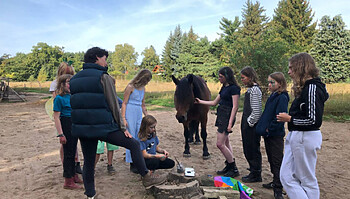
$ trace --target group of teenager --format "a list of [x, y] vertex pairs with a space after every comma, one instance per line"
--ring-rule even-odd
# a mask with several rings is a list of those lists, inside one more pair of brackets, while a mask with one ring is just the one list
[[[64, 188], [71, 189], [78, 189], [83, 188], [75, 183], [84, 183], [85, 195], [89, 198], [94, 198], [96, 194], [94, 176], [95, 166], [100, 156], [96, 156], [98, 142], [103, 141], [112, 145], [126, 148], [126, 162], [130, 163], [130, 170], [141, 175], [144, 187], [149, 187], [163, 183], [166, 179], [165, 175], [156, 174], [153, 170], [172, 168], [175, 164], [173, 160], [169, 159], [169, 152], [159, 147], [159, 140], [156, 134], [157, 119], [148, 114], [145, 104], [145, 87], [152, 78], [151, 72], [146, 69], [140, 70], [127, 86], [124, 92], [124, 99], [122, 103], [116, 94], [115, 81], [107, 72], [107, 63], [108, 51], [94, 46], [85, 52], [83, 69], [73, 76], [74, 72], [58, 76], [54, 102], [54, 120], [60, 142], [63, 147]], [[244, 155], [248, 163], [250, 173], [246, 176], [242, 177], [242, 181], [248, 183], [261, 182], [262, 159], [260, 149], [261, 135], [264, 139], [266, 151], [273, 176], [273, 182], [262, 185], [267, 188], [273, 188], [275, 198], [282, 198], [283, 187], [290, 198], [319, 198], [319, 190], [315, 172], [317, 155], [316, 151], [321, 148], [322, 138], [320, 130], [322, 119], [324, 104], [329, 97], [324, 84], [320, 81], [319, 72], [312, 57], [306, 53], [299, 53], [289, 59], [289, 69], [288, 73], [293, 81], [292, 90], [295, 98], [288, 112], [289, 97], [287, 91], [287, 84], [283, 73], [279, 72], [272, 73], [268, 77], [268, 88], [271, 94], [262, 113], [262, 92], [259, 86], [256, 71], [251, 67], [247, 66], [241, 70], [241, 80], [246, 87], [241, 125], [241, 131]], [[231, 177], [239, 177], [239, 172], [235, 162], [229, 136], [235, 123], [241, 89], [235, 79], [232, 69], [228, 67], [224, 67], [219, 70], [219, 79], [222, 87], [217, 97], [212, 101], [206, 101], [196, 98], [194, 103], [214, 106], [218, 104], [215, 126], [217, 126], [217, 146], [225, 158], [225, 167], [216, 174]], [[84, 161], [83, 172], [83, 180], [79, 179], [76, 168], [79, 164], [75, 163], [78, 139], [80, 140]], [[288, 122], [289, 133], [284, 143], [285, 130], [284, 122]], [[109, 171], [112, 163], [108, 161]]]
[[[159, 140], [156, 133], [157, 120], [152, 116], [148, 114], [145, 106], [144, 99], [145, 87], [151, 79], [152, 75], [150, 71], [146, 69], [140, 70], [130, 82], [127, 86], [124, 92], [124, 102], [117, 95], [115, 87], [115, 81], [107, 72], [108, 69], [107, 64], [108, 51], [97, 47], [89, 49], [85, 54], [84, 59], [83, 70], [74, 75], [74, 69], [65, 62], [61, 64], [67, 67], [59, 67], [59, 71], [62, 70], [64, 74], [59, 74], [55, 82], [54, 97], [53, 115], [57, 132], [57, 136], [63, 148], [63, 177], [65, 178], [64, 189], [83, 189], [77, 183], [84, 183], [85, 195], [89, 198], [95, 198], [96, 194], [94, 177], [95, 175], [95, 167], [100, 155], [104, 149], [104, 141], [107, 145], [108, 155], [107, 153], [108, 162], [107, 169], [110, 174], [116, 171], [112, 166], [113, 151], [120, 146], [128, 149], [126, 153], [126, 162], [130, 163], [130, 170], [141, 175], [143, 184], [147, 188], [165, 182], [166, 175], [155, 174], [154, 170], [161, 169], [166, 169], [174, 167], [175, 162], [169, 158], [169, 152], [159, 146]], [[80, 142], [84, 159], [84, 164], [82, 172], [83, 176], [83, 180], [81, 180], [76, 172], [77, 165], [80, 167], [74, 160], [76, 155], [78, 138]]]
[[[262, 113], [262, 92], [259, 86], [256, 71], [249, 66], [243, 68], [240, 72], [242, 82], [247, 88], [244, 98], [243, 112], [241, 122], [241, 132], [244, 154], [249, 166], [249, 174], [242, 177], [242, 181], [247, 183], [262, 182], [262, 158], [260, 148], [261, 137], [264, 137], [266, 152], [273, 177], [273, 181], [262, 186], [266, 188], [272, 188], [276, 199], [283, 199], [283, 187], [291, 199], [302, 199], [319, 198], [320, 194], [316, 174], [317, 150], [321, 149], [322, 138], [320, 127], [322, 123], [324, 104], [329, 97], [325, 86], [319, 78], [319, 70], [316, 66], [314, 59], [308, 53], [299, 53], [289, 58], [289, 68], [288, 73], [293, 81], [292, 92], [295, 98], [291, 105], [288, 113], [289, 96], [287, 92], [287, 82], [282, 72], [274, 72], [268, 76], [268, 89], [271, 93], [266, 102], [264, 111]], [[223, 85], [217, 97], [212, 101], [206, 101], [196, 98], [195, 103], [213, 106], [218, 105], [215, 126], [217, 126], [217, 146], [225, 157], [225, 167], [216, 174], [231, 177], [240, 176], [236, 165], [229, 139], [229, 135], [236, 120], [240, 90], [231, 68], [224, 67], [219, 70], [219, 80]], [[287, 121], [289, 132], [284, 143], [285, 130], [283, 125]]]

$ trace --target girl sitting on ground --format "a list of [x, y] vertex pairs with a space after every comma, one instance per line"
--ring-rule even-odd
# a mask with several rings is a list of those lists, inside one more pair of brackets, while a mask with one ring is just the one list
[[142, 153], [143, 157], [145, 158], [145, 162], [148, 169], [153, 171], [159, 169], [169, 169], [174, 167], [175, 163], [173, 160], [169, 158], [169, 152], [159, 147], [159, 140], [156, 134], [156, 129], [157, 121], [153, 116], [149, 115], [148, 115], [144, 117], [143, 118], [141, 124], [140, 130], [138, 134], [140, 141], [140, 146]]

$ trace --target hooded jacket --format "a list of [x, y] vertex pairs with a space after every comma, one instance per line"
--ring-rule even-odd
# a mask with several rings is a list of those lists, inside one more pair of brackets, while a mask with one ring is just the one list
[[276, 114], [277, 115], [283, 112], [287, 112], [289, 99], [289, 96], [287, 92], [281, 92], [280, 94], [277, 92], [275, 92], [270, 95], [265, 105], [265, 108], [262, 114], [256, 127], [256, 132], [257, 134], [265, 137], [276, 136], [284, 136], [285, 134], [284, 122], [277, 122]]
[[322, 119], [324, 110], [324, 104], [329, 97], [329, 95], [326, 89], [325, 84], [321, 82], [320, 78], [314, 78], [306, 81], [301, 93], [300, 96], [296, 97], [291, 106], [289, 112], [290, 117], [291, 115], [291, 120], [288, 124], [288, 131], [308, 131], [319, 130], [322, 123]]

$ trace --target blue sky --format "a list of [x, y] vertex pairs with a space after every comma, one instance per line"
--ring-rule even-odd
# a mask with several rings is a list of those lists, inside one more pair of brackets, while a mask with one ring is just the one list
[[[179, 24], [186, 33], [192, 25], [195, 33], [202, 37], [207, 36], [211, 41], [215, 40], [220, 32], [219, 23], [222, 17], [233, 19], [236, 15], [241, 19], [241, 12], [246, 0], [0, 0], [0, 56], [6, 53], [13, 56], [18, 52], [29, 53], [34, 45], [41, 41], [53, 46], [62, 46], [66, 52], [86, 51], [89, 47], [98, 46], [114, 52], [115, 45], [127, 43], [132, 45], [139, 54], [147, 47], [151, 45], [155, 47], [157, 54], [161, 54], [165, 43], [170, 33]], [[331, 18], [340, 13], [348, 29], [350, 25], [350, 0], [335, 0], [331, 1], [321, 0], [311, 0], [310, 4], [315, 14], [314, 20], [320, 20], [322, 16], [329, 15]], [[260, 0], [260, 4], [266, 9], [266, 15], [272, 19], [274, 10], [277, 6], [279, 0]]]

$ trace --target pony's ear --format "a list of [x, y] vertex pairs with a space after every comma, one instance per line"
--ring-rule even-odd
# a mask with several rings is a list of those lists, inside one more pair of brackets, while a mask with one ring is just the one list
[[173, 82], [176, 84], [174, 85], [178, 85], [179, 81], [177, 78], [172, 75], [172, 77], [171, 75]]
[[188, 81], [191, 85], [193, 81], [193, 75], [191, 74], [189, 75], [188, 76]]

